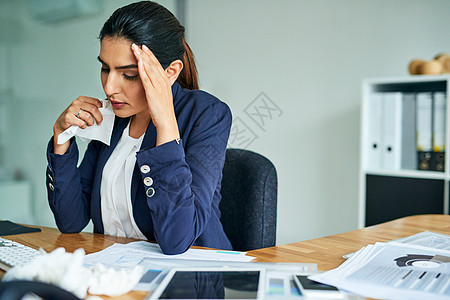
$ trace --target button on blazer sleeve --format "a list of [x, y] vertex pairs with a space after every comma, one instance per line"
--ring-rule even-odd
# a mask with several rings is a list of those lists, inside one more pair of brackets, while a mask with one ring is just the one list
[[167, 254], [175, 254], [185, 252], [203, 232], [210, 221], [221, 229], [218, 207], [220, 197], [214, 197], [221, 180], [226, 148], [231, 126], [231, 113], [227, 105], [218, 101], [209, 106], [200, 113], [188, 133], [182, 134], [182, 140], [170, 142], [153, 148], [143, 149], [137, 154], [137, 160], [143, 181], [148, 177], [152, 179], [150, 187], [145, 185], [148, 206], [151, 212], [155, 237], [161, 248]]

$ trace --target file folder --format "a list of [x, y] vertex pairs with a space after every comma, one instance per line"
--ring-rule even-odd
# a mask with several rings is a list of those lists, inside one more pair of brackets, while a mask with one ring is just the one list
[[401, 168], [403, 169], [416, 170], [417, 168], [416, 135], [416, 100], [415, 93], [404, 93], [402, 101], [402, 119], [401, 126], [402, 130], [401, 143]]
[[368, 155], [367, 160], [367, 168], [370, 170], [379, 170], [381, 167], [381, 148], [382, 128], [383, 106], [383, 93], [374, 93], [369, 97], [368, 112], [368, 142], [366, 146]]
[[432, 109], [433, 103], [432, 94], [427, 92], [428, 93], [418, 93], [416, 99], [417, 117], [416, 138], [417, 144], [416, 146], [418, 158], [418, 170], [431, 170], [431, 166], [432, 146], [432, 114], [433, 110]]
[[446, 123], [446, 94], [443, 92], [435, 92], [433, 95], [433, 145], [433, 150], [431, 168], [433, 170], [443, 172], [445, 168], [445, 151]]
[[389, 92], [383, 94], [383, 121], [382, 125], [381, 152], [381, 166], [383, 170], [393, 170], [397, 171], [401, 169], [401, 157], [402, 151], [401, 147], [402, 137], [401, 127], [402, 123], [402, 93], [398, 92]]

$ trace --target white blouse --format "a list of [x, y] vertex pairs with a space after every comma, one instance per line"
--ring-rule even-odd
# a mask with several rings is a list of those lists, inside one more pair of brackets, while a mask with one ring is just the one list
[[108, 235], [147, 239], [137, 226], [133, 216], [131, 198], [131, 185], [132, 177], [136, 161], [136, 154], [139, 150], [143, 141], [144, 133], [140, 138], [136, 139], [129, 136], [129, 129], [130, 123], [128, 123], [116, 147], [104, 167], [102, 175], [100, 195], [101, 197], [101, 211], [104, 230], [104, 234]]

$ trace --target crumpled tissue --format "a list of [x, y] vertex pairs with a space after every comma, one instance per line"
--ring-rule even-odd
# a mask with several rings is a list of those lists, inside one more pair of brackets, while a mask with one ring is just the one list
[[88, 292], [92, 295], [96, 295], [119, 296], [132, 290], [146, 271], [140, 266], [136, 266], [131, 269], [119, 269], [107, 268], [100, 264], [89, 267], [83, 265], [85, 254], [84, 249], [77, 249], [72, 253], [66, 252], [64, 248], [58, 248], [50, 253], [44, 253], [25, 265], [13, 267], [7, 271], [3, 278], [4, 281], [19, 280], [28, 280], [44, 282], [56, 285], [72, 293], [80, 298], [85, 298]]
[[96, 140], [100, 141], [109, 146], [114, 123], [115, 115], [111, 105], [110, 101], [103, 99], [98, 99], [102, 102], [102, 106], [99, 110], [103, 117], [103, 120], [99, 126], [94, 119], [94, 125], [88, 126], [84, 129], [82, 129], [78, 126], [73, 125], [60, 134], [58, 135], [57, 142], [59, 144], [63, 144], [67, 141], [74, 136], [80, 137], [83, 141], [88, 142], [92, 140]]

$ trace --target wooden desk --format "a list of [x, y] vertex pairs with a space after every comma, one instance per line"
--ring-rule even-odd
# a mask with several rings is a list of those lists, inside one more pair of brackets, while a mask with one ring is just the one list
[[357, 230], [310, 240], [268, 248], [250, 251], [247, 254], [258, 257], [258, 261], [271, 262], [291, 262], [316, 263], [319, 270], [326, 271], [337, 267], [344, 262], [343, 255], [347, 254], [360, 249], [368, 244], [372, 244], [376, 242], [383, 242], [408, 236], [427, 230], [450, 235], [450, 215], [419, 215], [407, 217]]
[[[342, 256], [359, 249], [371, 243], [387, 241], [412, 235], [427, 230], [450, 235], [450, 215], [419, 215], [407, 217], [386, 223], [348, 232], [320, 238], [273, 247], [250, 251], [249, 255], [257, 257], [257, 261], [264, 262], [287, 262], [316, 263], [319, 270], [326, 271], [339, 266], [344, 260]], [[90, 233], [68, 234], [61, 234], [57, 229], [40, 227], [43, 232], [8, 236], [4, 237], [38, 249], [40, 247], [47, 251], [51, 251], [59, 247], [64, 247], [67, 251], [72, 252], [81, 247], [88, 253], [99, 251], [117, 242], [124, 243], [135, 241], [134, 239], [116, 237]], [[141, 292], [133, 292], [119, 298], [123, 299], [144, 299], [145, 293]], [[113, 299], [106, 296], [105, 299]]]

